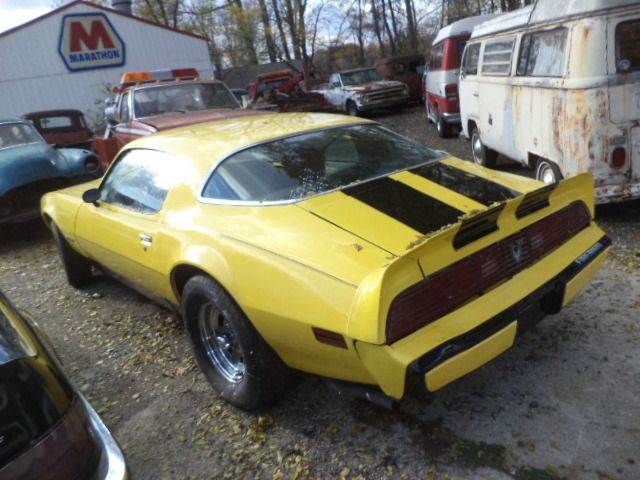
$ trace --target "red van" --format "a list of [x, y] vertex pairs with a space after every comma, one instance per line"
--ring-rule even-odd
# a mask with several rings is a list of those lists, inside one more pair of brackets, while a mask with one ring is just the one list
[[425, 82], [425, 108], [428, 121], [433, 122], [436, 126], [438, 135], [443, 138], [451, 136], [452, 127], [460, 127], [460, 115], [458, 91], [458, 77], [464, 48], [475, 26], [493, 17], [495, 15], [483, 15], [466, 18], [453, 23], [441, 29], [433, 42]]

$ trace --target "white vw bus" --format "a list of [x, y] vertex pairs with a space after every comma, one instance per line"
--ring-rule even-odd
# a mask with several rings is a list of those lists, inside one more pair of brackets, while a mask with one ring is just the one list
[[466, 47], [460, 74], [461, 119], [464, 137], [470, 138], [474, 161], [485, 166], [493, 166], [499, 153], [536, 169], [536, 177], [549, 184], [581, 172], [591, 172], [595, 177], [597, 202], [602, 203], [619, 201], [640, 197], [640, 2], [633, 0], [538, 0], [534, 5], [493, 19], [476, 27]]

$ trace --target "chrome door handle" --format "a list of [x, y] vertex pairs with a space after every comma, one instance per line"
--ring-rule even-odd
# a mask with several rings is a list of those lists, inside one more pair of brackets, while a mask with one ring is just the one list
[[141, 243], [146, 246], [150, 246], [152, 244], [153, 240], [152, 236], [144, 233], [140, 233], [139, 236]]

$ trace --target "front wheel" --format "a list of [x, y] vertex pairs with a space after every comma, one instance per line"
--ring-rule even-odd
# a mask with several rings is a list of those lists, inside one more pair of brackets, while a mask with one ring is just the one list
[[246, 410], [253, 410], [267, 406], [281, 397], [287, 389], [292, 378], [292, 372], [262, 338], [240, 308], [231, 297], [218, 283], [206, 276], [195, 276], [187, 282], [184, 289], [181, 309], [197, 362], [210, 383], [223, 399], [237, 407]]
[[471, 142], [473, 162], [481, 166], [491, 168], [496, 166], [498, 153], [488, 148], [482, 143], [477, 127], [473, 125], [471, 135]]
[[357, 106], [355, 102], [351, 101], [350, 101], [348, 102], [347, 103], [346, 108], [348, 115], [355, 117], [357, 117], [360, 115], [360, 111]]
[[69, 284], [74, 288], [79, 289], [91, 283], [93, 278], [92, 273], [91, 262], [86, 258], [74, 250], [69, 244], [55, 224], [53, 223], [52, 228], [54, 238], [67, 278]]
[[548, 185], [557, 183], [564, 178], [558, 166], [553, 162], [542, 158], [537, 160], [536, 167], [536, 179], [543, 182]]

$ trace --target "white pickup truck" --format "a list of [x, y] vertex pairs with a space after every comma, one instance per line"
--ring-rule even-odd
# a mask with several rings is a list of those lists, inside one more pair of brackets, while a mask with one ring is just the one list
[[323, 94], [328, 102], [336, 108], [353, 116], [357, 116], [366, 111], [389, 108], [403, 108], [409, 101], [409, 87], [402, 82], [384, 80], [375, 68], [359, 68], [332, 74], [328, 88], [319, 92]]

